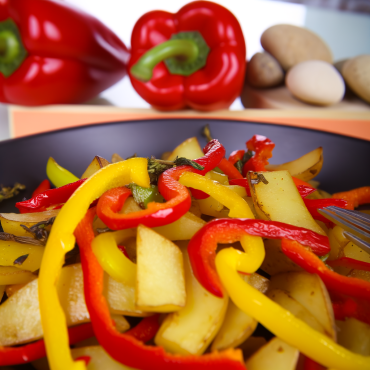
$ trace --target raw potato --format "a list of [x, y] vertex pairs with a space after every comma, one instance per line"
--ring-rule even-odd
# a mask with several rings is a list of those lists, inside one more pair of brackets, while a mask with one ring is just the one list
[[190, 159], [196, 159], [204, 156], [204, 154], [202, 150], [196, 137], [193, 137], [186, 140], [175, 148], [172, 152], [172, 153], [165, 159], [169, 161], [173, 161], [178, 157], [182, 157]]
[[179, 311], [169, 314], [163, 322], [155, 338], [155, 343], [164, 348], [167, 352], [182, 354], [195, 354], [200, 355], [205, 351], [217, 333], [224, 319], [229, 299], [227, 296], [220, 298], [214, 296], [202, 287], [192, 273], [190, 262], [186, 250], [187, 242], [177, 242], [184, 254], [184, 260], [186, 284], [186, 306]]
[[276, 59], [270, 54], [266, 52], [259, 52], [254, 54], [248, 64], [246, 72], [246, 80], [249, 85], [253, 87], [260, 88], [264, 88], [273, 87], [283, 83], [284, 79], [284, 72], [282, 68]]
[[298, 361], [299, 355], [299, 351], [295, 348], [286, 343], [279, 338], [275, 337], [262, 347], [255, 353], [246, 361], [246, 366], [248, 370], [265, 370], [269, 369], [280, 370], [295, 370]]
[[348, 60], [343, 64], [342, 71], [343, 76], [346, 82], [355, 93], [361, 98], [370, 104], [370, 55], [361, 55], [355, 57]]
[[28, 237], [33, 236], [28, 232], [24, 228], [20, 226], [22, 224], [29, 228], [34, 225], [40, 222], [45, 221], [53, 217], [56, 217], [60, 210], [61, 209], [51, 210], [42, 212], [28, 213], [23, 214], [11, 213], [0, 213], [0, 219], [4, 232], [18, 236], [24, 236]]
[[315, 33], [305, 28], [287, 24], [281, 24], [279, 25], [275, 25], [265, 30], [261, 37], [261, 44], [264, 49], [277, 59], [281, 66], [286, 71], [298, 63], [308, 60], [322, 60], [333, 64], [332, 54], [330, 49], [322, 39]]
[[99, 156], [95, 156], [93, 160], [89, 165], [83, 174], [82, 173], [81, 179], [87, 178], [91, 176], [97, 172], [97, 171], [111, 163], [109, 161]]
[[183, 258], [181, 251], [174, 243], [147, 227], [139, 225], [137, 229], [137, 267], [136, 290], [136, 303], [137, 307], [146, 311], [161, 312], [169, 312], [178, 310], [185, 306], [186, 300], [186, 294], [184, 273]]
[[340, 102], [343, 98], [345, 91], [345, 83], [341, 75], [332, 64], [318, 60], [309, 60], [298, 63], [288, 70], [285, 80], [285, 83], [288, 89], [294, 97], [306, 103], [321, 106], [329, 106]]
[[304, 181], [308, 181], [312, 179], [319, 174], [323, 165], [323, 151], [322, 147], [318, 147], [318, 148], [292, 161], [282, 164], [276, 165], [272, 164], [266, 165], [266, 170], [271, 171], [277, 171], [284, 170], [289, 171], [290, 175]]
[[370, 327], [369, 325], [354, 318], [348, 318], [344, 321], [335, 321], [338, 328], [338, 343], [351, 351], [365, 356], [370, 356]]
[[256, 184], [253, 183], [253, 180], [257, 179], [257, 173], [248, 172], [248, 180], [250, 185], [251, 193], [255, 207], [257, 213], [261, 219], [277, 221], [283, 222], [292, 225], [306, 228], [326, 236], [325, 232], [317, 224], [307, 209], [288, 171], [276, 171], [272, 172], [260, 172], [268, 182], [268, 185], [260, 181]]
[[334, 317], [332, 305], [329, 295], [325, 286], [317, 274], [311, 274], [304, 272], [290, 272], [276, 275], [273, 276], [270, 281], [269, 290], [280, 289], [285, 291], [294, 299], [309, 311], [324, 329], [325, 333], [330, 337], [335, 340], [336, 336]]

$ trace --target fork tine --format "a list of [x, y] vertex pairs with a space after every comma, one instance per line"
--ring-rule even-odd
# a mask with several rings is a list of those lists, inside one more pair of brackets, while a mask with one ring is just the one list
[[[340, 226], [348, 232], [353, 234], [363, 240], [370, 243], [370, 223], [366, 217], [358, 212], [345, 210], [338, 207], [333, 206], [329, 206], [318, 210], [318, 212], [339, 226]], [[356, 212], [353, 214], [357, 216], [353, 217], [352, 212]]]
[[351, 241], [363, 250], [368, 253], [370, 252], [370, 243], [365, 242], [364, 240], [358, 237], [353, 234], [346, 231], [343, 233], [346, 238]]

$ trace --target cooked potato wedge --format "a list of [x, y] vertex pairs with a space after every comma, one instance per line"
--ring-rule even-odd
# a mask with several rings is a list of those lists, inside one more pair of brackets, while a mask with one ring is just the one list
[[216, 297], [203, 288], [192, 273], [190, 262], [186, 250], [187, 242], [176, 242], [181, 247], [184, 257], [185, 274], [186, 284], [186, 306], [179, 311], [169, 314], [164, 320], [155, 338], [155, 343], [164, 348], [167, 352], [182, 354], [195, 354], [199, 355], [203, 353], [214, 338], [218, 331], [224, 319], [228, 304], [229, 299], [226, 295], [222, 298]]
[[98, 156], [95, 156], [94, 158], [82, 175], [81, 178], [82, 179], [87, 178], [91, 176], [95, 173], [100, 169], [110, 164], [110, 162], [102, 157]]
[[183, 142], [177, 146], [167, 158], [166, 160], [170, 161], [174, 161], [177, 157], [182, 157], [190, 159], [196, 159], [204, 156], [204, 154], [200, 145], [197, 138], [195, 137], [191, 137]]
[[183, 256], [179, 248], [171, 241], [146, 226], [139, 225], [137, 229], [137, 266], [136, 289], [136, 304], [138, 308], [145, 311], [160, 312], [169, 312], [178, 310], [185, 306], [186, 300], [185, 279], [184, 275]]
[[285, 370], [295, 370], [298, 361], [299, 355], [299, 351], [295, 348], [286, 343], [282, 340], [276, 337], [272, 339], [251, 356], [246, 362], [246, 366], [248, 370], [260, 370], [264, 369]]
[[330, 298], [326, 288], [319, 276], [315, 274], [310, 274], [306, 272], [289, 272], [275, 275], [270, 279], [269, 291], [276, 289], [280, 289], [285, 291], [294, 299], [309, 311], [320, 324], [323, 327], [326, 334], [333, 339], [336, 340], [336, 334], [334, 316], [333, 310]]
[[[277, 221], [283, 222], [288, 224], [306, 228], [322, 235], [326, 235], [325, 233], [315, 221], [307, 209], [288, 171], [276, 171], [272, 172], [248, 172], [248, 179], [255, 208], [257, 213], [261, 219]], [[262, 175], [268, 183], [261, 182], [259, 176]]]
[[295, 160], [282, 164], [276, 165], [270, 164], [266, 166], [266, 171], [276, 171], [287, 170], [293, 176], [304, 181], [308, 181], [318, 175], [323, 165], [323, 151], [322, 147], [319, 147]]

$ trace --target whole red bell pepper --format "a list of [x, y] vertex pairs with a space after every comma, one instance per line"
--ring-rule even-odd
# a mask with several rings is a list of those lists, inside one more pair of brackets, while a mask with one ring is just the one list
[[330, 245], [327, 237], [318, 234], [310, 230], [280, 222], [250, 219], [216, 219], [211, 221], [204, 226], [193, 236], [188, 245], [188, 252], [194, 275], [202, 286], [215, 296], [222, 297], [223, 293], [222, 285], [217, 273], [215, 266], [215, 260], [217, 243], [233, 243], [240, 240], [245, 234], [275, 239], [285, 238], [298, 241], [310, 247], [313, 251], [319, 255], [324, 255], [330, 251]]
[[162, 173], [158, 180], [158, 190], [165, 199], [165, 203], [152, 202], [148, 203], [147, 209], [136, 212], [125, 214], [118, 213], [128, 196], [131, 195], [131, 190], [125, 187], [115, 188], [109, 190], [101, 196], [97, 204], [97, 213], [99, 218], [112, 230], [116, 230], [135, 227], [141, 224], [150, 227], [156, 227], [165, 225], [174, 222], [188, 212], [191, 206], [191, 198], [188, 189], [177, 181], [184, 172], [194, 172], [203, 175], [217, 166], [225, 154], [225, 148], [215, 139], [207, 144], [203, 150], [206, 155], [193, 161], [203, 167], [203, 170], [198, 170], [189, 165], [184, 165], [171, 168]]
[[[163, 348], [145, 345], [141, 339], [148, 339], [147, 335], [133, 337], [128, 333], [119, 333], [111, 319], [108, 304], [103, 294], [104, 284], [104, 272], [92, 250], [91, 243], [95, 236], [92, 225], [95, 214], [95, 209], [91, 208], [75, 230], [75, 235], [81, 254], [81, 261], [84, 279], [84, 289], [85, 299], [95, 334], [99, 342], [111, 357], [127, 366], [142, 370], [150, 370], [154, 369], [169, 370], [175, 368], [181, 370], [221, 370], [225, 369], [236, 370], [245, 370], [240, 349], [232, 349], [209, 353], [202, 356], [191, 355], [187, 356], [166, 353]], [[153, 319], [149, 326], [153, 326]]]
[[129, 63], [129, 74], [133, 86], [140, 96], [155, 108], [162, 110], [177, 110], [188, 106], [195, 109], [205, 111], [228, 108], [231, 104], [240, 94], [243, 85], [246, 63], [246, 47], [244, 37], [240, 26], [234, 15], [228, 10], [220, 5], [206, 1], [194, 1], [184, 6], [175, 14], [163, 11], [152, 11], [142, 16], [137, 22], [133, 30], [131, 38], [132, 56]]
[[60, 1], [28, 0], [2, 0], [0, 4], [0, 102], [32, 106], [59, 103], [79, 103], [87, 101], [123, 78], [126, 73], [126, 67], [129, 57], [129, 53], [125, 45], [113, 32], [97, 19], [65, 2]]

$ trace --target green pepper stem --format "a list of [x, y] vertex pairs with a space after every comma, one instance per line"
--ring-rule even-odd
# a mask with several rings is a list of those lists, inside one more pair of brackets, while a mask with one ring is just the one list
[[5, 31], [0, 32], [0, 61], [3, 62], [9, 63], [10, 62], [19, 55], [20, 51], [20, 47], [19, 42], [16, 36], [12, 31], [8, 30], [3, 30]]
[[199, 53], [199, 49], [196, 43], [190, 40], [185, 40], [177, 39], [175, 40], [169, 40], [152, 48], [141, 57], [136, 64], [131, 67], [130, 71], [132, 75], [137, 79], [145, 82], [149, 81], [152, 77], [153, 70], [155, 66], [164, 60], [172, 57], [181, 58], [185, 62], [191, 62], [197, 58]]

